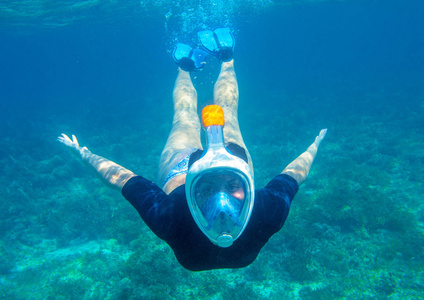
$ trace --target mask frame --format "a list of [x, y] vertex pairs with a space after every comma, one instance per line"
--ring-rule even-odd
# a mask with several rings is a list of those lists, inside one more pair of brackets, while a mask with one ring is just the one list
[[[206, 127], [207, 143], [208, 147], [205, 151], [204, 155], [191, 166], [187, 174], [185, 186], [188, 205], [191, 213], [197, 225], [212, 243], [220, 247], [230, 247], [236, 239], [243, 233], [250, 219], [254, 204], [254, 186], [253, 173], [248, 164], [240, 158], [231, 154], [224, 146], [223, 134], [221, 125], [214, 125]], [[219, 235], [213, 234], [205, 227], [206, 223], [202, 219], [200, 208], [197, 203], [194, 188], [200, 177], [204, 174], [221, 170], [230, 171], [239, 175], [242, 179], [246, 187], [245, 203], [243, 204], [241, 221], [242, 225], [239, 229], [228, 232], [221, 232]]]

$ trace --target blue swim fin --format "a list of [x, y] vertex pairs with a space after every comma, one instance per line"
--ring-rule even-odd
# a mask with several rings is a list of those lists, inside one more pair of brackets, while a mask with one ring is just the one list
[[219, 49], [219, 48], [216, 42], [213, 31], [209, 30], [205, 30], [203, 31], [199, 31], [198, 33], [198, 37], [202, 45], [210, 54], [215, 55], [215, 51], [216, 53]]
[[175, 47], [172, 55], [174, 60], [179, 66], [179, 67], [185, 71], [192, 72], [190, 71], [200, 70], [204, 66], [207, 54], [206, 52], [200, 49], [193, 49], [189, 46], [185, 44], [181, 43], [177, 43]]
[[206, 58], [208, 54], [208, 53], [200, 49], [193, 49], [191, 58], [194, 62], [195, 68], [195, 70], [200, 70], [206, 63]]
[[234, 51], [235, 41], [234, 37], [229, 28], [218, 28], [213, 31], [209, 30], [202, 31], [198, 32], [198, 37], [202, 45], [206, 51], [224, 61], [229, 61], [233, 59], [233, 55]]

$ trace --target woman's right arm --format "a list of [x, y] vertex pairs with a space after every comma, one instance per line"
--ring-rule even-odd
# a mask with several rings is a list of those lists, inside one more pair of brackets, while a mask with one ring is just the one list
[[76, 137], [72, 134], [72, 141], [66, 134], [62, 134], [62, 136], [58, 137], [59, 141], [69, 147], [73, 152], [78, 157], [86, 164], [91, 167], [104, 182], [113, 188], [121, 191], [123, 187], [128, 180], [136, 175], [132, 172], [117, 164], [100, 156], [94, 154], [85, 147], [80, 147]]

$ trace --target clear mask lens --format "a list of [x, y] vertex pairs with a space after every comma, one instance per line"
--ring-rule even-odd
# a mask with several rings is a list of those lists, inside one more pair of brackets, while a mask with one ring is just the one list
[[214, 236], [219, 236], [223, 234], [228, 234], [232, 235], [241, 230], [245, 222], [245, 206], [247, 191], [247, 187], [246, 182], [241, 175], [236, 172], [229, 170], [215, 170], [204, 174], [196, 181], [194, 189], [195, 201], [199, 211], [199, 216], [204, 229]]
[[230, 195], [223, 192], [220, 192], [210, 197], [200, 209], [208, 224], [208, 227], [205, 228], [209, 230], [215, 222], [218, 223], [228, 223], [241, 228], [241, 224], [239, 219], [241, 212], [243, 204], [240, 200]]
[[198, 207], [203, 207], [207, 201], [216, 195], [220, 193], [227, 194], [243, 203], [246, 196], [246, 185], [244, 181], [241, 176], [233, 172], [224, 170], [219, 170], [221, 171], [216, 171], [207, 173], [201, 176], [201, 178], [197, 181], [195, 186], [194, 193]]

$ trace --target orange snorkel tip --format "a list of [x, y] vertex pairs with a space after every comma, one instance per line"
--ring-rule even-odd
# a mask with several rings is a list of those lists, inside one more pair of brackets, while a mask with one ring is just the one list
[[219, 125], [224, 126], [225, 121], [224, 118], [224, 113], [222, 108], [218, 105], [209, 105], [205, 107], [204, 107], [202, 111], [202, 121], [204, 128], [214, 125]]

